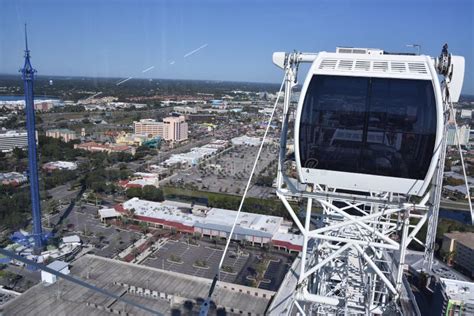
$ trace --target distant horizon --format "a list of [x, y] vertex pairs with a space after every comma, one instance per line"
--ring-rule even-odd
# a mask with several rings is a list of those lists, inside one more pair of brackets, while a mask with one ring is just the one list
[[[213, 82], [238, 83], [256, 84], [273, 85], [278, 85], [282, 83], [262, 82], [241, 81], [223, 80], [197, 79], [187, 79], [165, 78], [133, 78], [129, 80], [144, 80], [149, 81], [150, 79], [155, 80], [159, 80], [182, 81], [190, 81]], [[124, 79], [123, 77], [101, 77], [79, 76], [74, 76], [52, 75], [36, 75], [36, 77], [55, 78], [73, 78], [96, 79], [113, 79], [117, 80]], [[17, 74], [4, 73], [0, 73], [0, 77], [3, 76], [16, 76]], [[474, 92], [473, 94], [467, 93], [461, 93], [461, 97], [462, 96], [474, 97]], [[7, 94], [0, 94], [0, 96], [8, 95], [15, 96], [21, 96], [22, 94], [15, 95]], [[302, 82], [299, 82], [295, 87], [301, 86]]]
[[[134, 77], [129, 80], [161, 80], [184, 81], [202, 81], [217, 82], [240, 83], [249, 83], [275, 85], [279, 85], [282, 83], [274, 82], [245, 81], [239, 80], [230, 80], [208, 79], [197, 79], [175, 78], [146, 78]], [[113, 77], [93, 76], [71, 75], [43, 75], [36, 73], [35, 78], [41, 77], [42, 78], [76, 78], [99, 79], [114, 79], [118, 80], [127, 78], [123, 77]], [[0, 73], [0, 77], [3, 76], [17, 76], [17, 74], [11, 73]], [[19, 73], [18, 75], [21, 81], [21, 74]], [[298, 85], [302, 83], [299, 81]], [[283, 72], [282, 74], [282, 80], [283, 78]]]
[[[272, 53], [276, 51], [291, 52], [295, 50], [306, 52], [335, 51], [336, 47], [362, 47], [377, 48], [392, 52], [416, 53], [416, 48], [406, 46], [415, 43], [420, 46], [420, 53], [438, 57], [444, 43], [448, 43], [450, 53], [465, 57], [466, 63], [463, 93], [474, 95], [474, 23], [473, 18], [474, 2], [469, 0], [453, 0], [448, 7], [442, 0], [389, 0], [381, 2], [370, 0], [357, 0], [320, 1], [296, 0], [292, 4], [279, 0], [270, 2], [245, 0], [235, 1], [204, 0], [197, 2], [186, 0], [167, 1], [163, 0], [109, 1], [86, 1], [64, 2], [56, 0], [0, 1], [0, 43], [8, 43], [0, 48], [0, 73], [15, 74], [23, 64], [24, 48], [24, 23], [28, 24], [28, 39], [33, 65], [40, 73], [68, 77], [115, 78], [141, 77], [145, 79], [154, 78], [186, 80], [214, 80], [228, 82], [280, 83], [284, 72], [272, 63]], [[299, 80], [304, 81], [306, 65], [301, 65]]]

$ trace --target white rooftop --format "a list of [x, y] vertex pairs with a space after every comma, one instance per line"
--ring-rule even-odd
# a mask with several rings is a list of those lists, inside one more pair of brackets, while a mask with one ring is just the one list
[[100, 219], [109, 218], [114, 218], [120, 216], [121, 214], [117, 212], [114, 208], [106, 208], [98, 210], [99, 216], [102, 218]]
[[[188, 226], [193, 226], [197, 225], [202, 226], [217, 226], [230, 228], [237, 214], [236, 211], [217, 208], [195, 208], [196, 212], [192, 213], [190, 204], [169, 201], [159, 202], [155, 202], [143, 200], [137, 198], [133, 198], [123, 203], [123, 207], [128, 210], [135, 209], [134, 215], [143, 216], [177, 222], [181, 223]], [[241, 212], [237, 223], [237, 227], [274, 235], [278, 232], [283, 223], [283, 217]]]
[[77, 165], [75, 162], [61, 161], [52, 161], [54, 162], [49, 162], [44, 165], [44, 167], [48, 167], [49, 166], [54, 167], [60, 169], [64, 169], [73, 170], [77, 169]]
[[49, 268], [59, 272], [68, 267], [68, 263], [63, 261], [57, 260], [47, 265], [48, 269]]
[[441, 281], [445, 284], [446, 288], [446, 293], [450, 300], [457, 300], [474, 305], [474, 282], [469, 282], [447, 279], [441, 278]]
[[81, 243], [80, 237], [77, 235], [72, 235], [70, 236], [66, 236], [62, 238], [63, 243]]

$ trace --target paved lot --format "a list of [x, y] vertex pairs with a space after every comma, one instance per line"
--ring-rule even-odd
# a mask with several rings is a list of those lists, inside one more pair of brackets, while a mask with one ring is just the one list
[[48, 190], [48, 194], [54, 199], [59, 201], [59, 203], [67, 203], [72, 199], [76, 197], [78, 192], [79, 192], [79, 189], [75, 189], [71, 190], [71, 184], [75, 181], [71, 181], [67, 183]]
[[[212, 279], [215, 275], [217, 267], [221, 258], [223, 250], [216, 249], [212, 249], [210, 244], [199, 243], [199, 245], [189, 245], [183, 241], [169, 241], [164, 246], [154, 253], [142, 263], [145, 265], [186, 274], [196, 276]], [[233, 268], [233, 273], [221, 272], [221, 280], [228, 282], [235, 282], [238, 275], [249, 259], [249, 256], [237, 256], [232, 253], [228, 253], [224, 262], [224, 266], [229, 266]], [[204, 260], [207, 264], [207, 268], [200, 268], [193, 265], [197, 260]], [[176, 263], [169, 259], [173, 256], [177, 256], [181, 259], [182, 263]]]
[[[244, 145], [237, 146], [216, 157], [210, 159], [199, 166], [178, 173], [172, 180], [178, 184], [185, 184], [192, 185], [201, 190], [234, 194], [242, 194], [253, 166], [256, 155], [258, 151], [258, 146], [249, 146]], [[276, 146], [265, 145], [263, 150], [255, 172], [254, 179], [261, 173], [271, 169], [275, 169], [270, 172], [276, 176], [276, 168], [270, 168], [269, 164], [273, 162], [276, 163], [277, 155]], [[274, 193], [274, 188], [253, 185], [249, 191], [250, 196], [266, 198]]]
[[[67, 217], [63, 222], [63, 228], [70, 228], [62, 233], [65, 235], [79, 234], [83, 243], [90, 243], [95, 246], [90, 252], [101, 256], [111, 258], [127, 247], [136, 240], [140, 238], [141, 234], [131, 231], [122, 230], [112, 226], [108, 226], [100, 222], [97, 216], [97, 211], [99, 207], [88, 204], [84, 204], [80, 206], [76, 205]], [[44, 224], [55, 225], [61, 216], [62, 212], [43, 220]]]
[[0, 306], [1, 306], [6, 303], [10, 300], [14, 298], [14, 296], [8, 293], [4, 292], [0, 292]]
[[283, 279], [284, 275], [289, 271], [290, 265], [286, 263], [282, 258], [277, 261], [271, 261], [269, 264], [264, 276], [264, 279], [269, 280], [271, 283], [261, 282], [259, 288], [270, 290], [274, 290], [278, 288]]
[[[212, 279], [215, 275], [218, 264], [222, 255], [223, 250], [217, 249], [213, 249], [214, 245], [205, 241], [200, 241], [199, 246], [189, 245], [183, 241], [168, 241], [163, 247], [156, 251], [141, 263], [144, 265], [194, 276], [196, 276]], [[245, 255], [237, 256], [234, 245], [231, 245], [223, 265], [232, 267], [233, 273], [226, 273], [221, 271], [221, 280], [227, 282], [245, 285], [248, 284], [247, 276], [253, 275], [256, 271], [252, 268], [258, 262], [261, 252], [255, 249], [245, 249]], [[287, 254], [279, 253], [272, 253], [271, 256], [275, 260], [270, 262], [264, 278], [271, 282], [267, 283], [261, 282], [259, 288], [276, 291], [280, 285], [288, 269], [292, 259]], [[205, 269], [194, 266], [195, 260], [205, 260], [209, 268]], [[177, 263], [170, 260], [171, 256], [180, 258], [181, 262]], [[221, 244], [216, 247], [223, 249]]]

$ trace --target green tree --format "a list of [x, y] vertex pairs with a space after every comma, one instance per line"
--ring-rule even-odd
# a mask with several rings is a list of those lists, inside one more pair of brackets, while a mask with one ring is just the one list
[[16, 160], [18, 160], [26, 158], [26, 152], [22, 150], [24, 149], [22, 149], [17, 147], [15, 147], [12, 152], [14, 157], [15, 157]]
[[126, 191], [126, 195], [129, 199], [130, 198], [136, 197], [141, 198], [143, 194], [142, 191], [142, 189], [138, 187], [131, 187], [133, 188], [128, 188]]
[[143, 187], [142, 192], [142, 198], [146, 200], [155, 201], [163, 201], [164, 199], [163, 191], [162, 190], [151, 185], [147, 185]]
[[143, 222], [139, 222], [141, 223], [139, 225], [142, 232], [144, 234], [148, 233], [149, 228], [147, 223]]

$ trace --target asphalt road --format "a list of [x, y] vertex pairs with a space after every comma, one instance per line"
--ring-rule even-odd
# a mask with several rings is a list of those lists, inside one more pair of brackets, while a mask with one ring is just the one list
[[71, 184], [75, 181], [71, 181], [67, 183], [48, 190], [48, 194], [51, 195], [52, 198], [61, 202], [69, 202], [70, 200], [71, 199], [76, 197], [79, 190], [79, 189], [70, 190]]
[[466, 202], [462, 202], [447, 200], [442, 200], [440, 206], [441, 208], [446, 209], [460, 211], [464, 211], [469, 212], [469, 205], [466, 200]]

